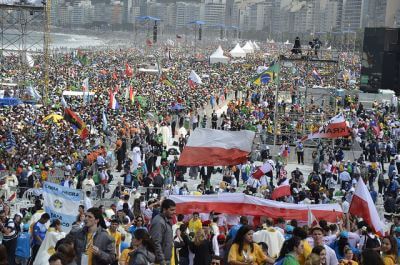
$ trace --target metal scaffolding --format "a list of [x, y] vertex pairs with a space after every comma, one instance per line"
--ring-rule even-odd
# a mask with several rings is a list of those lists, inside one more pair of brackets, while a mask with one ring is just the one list
[[[338, 53], [334, 51], [320, 51], [321, 55], [317, 57], [309, 54], [304, 56], [290, 56], [280, 55], [278, 63], [280, 71], [275, 93], [274, 130], [274, 145], [279, 145], [286, 140], [290, 144], [294, 144], [296, 140], [310, 132], [310, 128], [326, 121], [335, 115], [337, 106], [336, 105], [337, 76], [339, 72], [339, 64]], [[330, 77], [329, 82], [318, 86], [314, 70]], [[285, 74], [290, 76], [282, 78]]]
[[[20, 2], [12, 5], [0, 4], [0, 40], [1, 44], [0, 51], [1, 56], [13, 55], [17, 60], [17, 65], [20, 70], [18, 75], [12, 77], [14, 83], [17, 83], [18, 87], [17, 96], [27, 84], [26, 75], [22, 73], [28, 72], [28, 68], [30, 63], [28, 57], [32, 58], [29, 54], [35, 54], [34, 58], [45, 56], [49, 48], [49, 41], [48, 34], [44, 34], [50, 29], [47, 22], [46, 5], [46, 1], [43, 1], [41, 6], [29, 4], [24, 0], [20, 0]], [[44, 59], [38, 59], [44, 62], [43, 80], [43, 84], [37, 84], [42, 87], [43, 99], [46, 99], [48, 83], [48, 68], [47, 66], [48, 60]]]
[[0, 8], [1, 46], [0, 48], [2, 52], [13, 52], [20, 53], [29, 51], [30, 52], [43, 52], [44, 48], [44, 35], [45, 13], [45, 6], [37, 6], [21, 4], [17, 5], [10, 5], [0, 4]]

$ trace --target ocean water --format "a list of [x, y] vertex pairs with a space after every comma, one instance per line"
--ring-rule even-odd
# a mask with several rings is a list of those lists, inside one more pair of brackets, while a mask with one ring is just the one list
[[107, 41], [98, 37], [85, 35], [70, 34], [56, 33], [52, 33], [51, 36], [51, 40], [50, 44], [52, 48], [75, 48], [89, 46], [103, 46], [107, 44]]
[[[71, 49], [81, 47], [109, 46], [111, 42], [106, 38], [108, 34], [103, 34], [98, 36], [88, 35], [71, 34], [59, 33], [50, 33], [50, 48], [53, 49], [60, 49], [58, 48]], [[13, 31], [9, 31], [3, 35], [2, 45], [0, 48], [7, 50], [19, 50], [23, 49], [21, 36], [19, 32]], [[30, 51], [40, 51], [43, 47], [43, 42], [44, 38], [43, 33], [37, 32], [29, 32], [25, 39], [25, 47]]]

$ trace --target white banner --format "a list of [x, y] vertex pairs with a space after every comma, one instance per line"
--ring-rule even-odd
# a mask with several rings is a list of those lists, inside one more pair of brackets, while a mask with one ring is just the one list
[[45, 182], [43, 186], [43, 190], [44, 206], [45, 210], [50, 216], [51, 220], [55, 219], [59, 219], [61, 221], [63, 232], [69, 232], [72, 226], [72, 223], [76, 221], [79, 206], [82, 199], [82, 191], [80, 190], [67, 188], [50, 182]]

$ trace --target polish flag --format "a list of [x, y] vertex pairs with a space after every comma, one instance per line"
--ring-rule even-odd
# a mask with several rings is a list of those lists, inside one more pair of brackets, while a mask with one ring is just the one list
[[321, 76], [315, 68], [314, 68], [312, 72], [313, 77], [320, 82], [321, 85], [323, 85], [323, 81]]
[[133, 70], [130, 66], [130, 65], [126, 63], [125, 66], [125, 73], [127, 77], [132, 77], [133, 75]]
[[216, 130], [204, 128], [196, 128], [190, 136], [186, 145], [183, 150], [178, 162], [178, 165], [183, 166], [224, 166], [241, 164], [247, 161], [247, 158], [252, 149], [253, 140], [255, 136], [254, 132], [248, 130], [234, 131], [230, 131]]
[[336, 203], [330, 204], [312, 204], [312, 205], [288, 203], [282, 202], [246, 195], [243, 193], [218, 193], [220, 194], [204, 195], [200, 196], [192, 195], [172, 195], [168, 197], [176, 203], [176, 210], [177, 214], [190, 214], [194, 212], [207, 213], [212, 211], [220, 213], [235, 215], [258, 216], [267, 216], [274, 219], [281, 217], [287, 220], [296, 219], [300, 221], [307, 222], [309, 209], [312, 210], [313, 215], [320, 220], [323, 219], [334, 224], [338, 218], [342, 218], [343, 213], [340, 205]]
[[342, 113], [341, 113], [331, 119], [318, 129], [318, 131], [312, 132], [301, 139], [303, 141], [310, 139], [317, 139], [321, 138], [336, 139], [334, 138], [349, 136], [350, 134], [350, 130], [344, 117]]
[[9, 202], [11, 202], [15, 200], [17, 196], [16, 192], [15, 192], [6, 200]]
[[89, 78], [85, 78], [82, 83], [82, 91], [84, 92], [88, 92], [89, 90]]
[[291, 194], [290, 188], [289, 181], [287, 178], [283, 183], [274, 189], [271, 195], [271, 199], [275, 200], [282, 197], [286, 196], [290, 196]]
[[362, 179], [363, 178], [359, 178], [355, 188], [355, 192], [352, 198], [351, 205], [350, 203], [349, 213], [356, 216], [361, 217], [372, 227], [374, 231], [382, 236], [384, 235], [384, 225], [379, 216], [376, 207], [366, 186]]
[[203, 84], [201, 79], [197, 73], [193, 70], [190, 72], [189, 79], [189, 86], [191, 86], [191, 87], [195, 85], [196, 84]]
[[308, 227], [310, 227], [310, 228], [318, 225], [318, 221], [314, 215], [313, 214], [310, 208], [308, 208]]
[[109, 108], [114, 109], [118, 109], [119, 107], [119, 105], [115, 97], [115, 93], [111, 90], [109, 92]]
[[270, 163], [268, 162], [266, 162], [256, 170], [252, 175], [252, 177], [259, 180], [262, 176], [269, 172], [273, 170], [273, 169]]

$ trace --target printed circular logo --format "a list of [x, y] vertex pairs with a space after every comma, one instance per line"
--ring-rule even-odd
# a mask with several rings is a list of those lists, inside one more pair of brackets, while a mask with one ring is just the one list
[[53, 202], [54, 207], [57, 209], [63, 208], [62, 207], [63, 205], [61, 201], [57, 199]]

